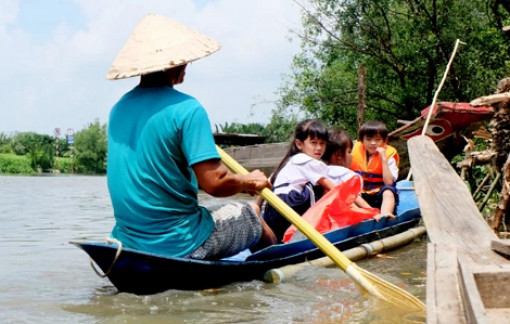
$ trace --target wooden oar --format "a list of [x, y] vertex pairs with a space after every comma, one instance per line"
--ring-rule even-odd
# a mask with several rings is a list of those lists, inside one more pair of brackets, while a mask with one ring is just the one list
[[[299, 215], [268, 188], [265, 188], [258, 192], [263, 198], [291, 223], [294, 225], [327, 256], [359, 285], [371, 294], [390, 303], [400, 307], [414, 310], [425, 311], [425, 305], [418, 299], [406, 291], [390, 283], [359, 267], [344, 255], [331, 243], [304, 220]], [[217, 145], [218, 154], [220, 154], [222, 161], [232, 172], [245, 175], [250, 173]]]

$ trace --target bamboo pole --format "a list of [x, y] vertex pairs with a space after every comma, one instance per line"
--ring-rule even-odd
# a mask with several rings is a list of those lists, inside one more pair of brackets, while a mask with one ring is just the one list
[[[399, 234], [369, 243], [360, 245], [359, 247], [352, 248], [343, 252], [351, 261], [355, 261], [375, 255], [381, 252], [391, 250], [404, 245], [425, 234], [426, 230], [424, 226], [418, 226], [420, 227], [413, 228]], [[280, 268], [268, 270], [264, 276], [264, 281], [271, 283], [280, 283], [293, 277], [297, 273], [311, 266], [332, 267], [335, 265], [328, 256], [321, 258], [297, 264], [289, 265]]]
[[[449, 71], [452, 64], [457, 51], [460, 44], [464, 44], [466, 43], [462, 42], [458, 39], [457, 39], [455, 44], [454, 49], [448, 62], [442, 79], [435, 93], [431, 104], [424, 124], [423, 126], [421, 135], [425, 135], [433, 112], [435, 104], [436, 104], [437, 98], [444, 84]], [[407, 180], [409, 181], [412, 175], [412, 168], [411, 168], [408, 175]]]

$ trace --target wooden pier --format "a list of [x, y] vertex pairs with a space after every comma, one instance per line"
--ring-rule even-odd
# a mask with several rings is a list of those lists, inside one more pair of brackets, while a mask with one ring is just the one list
[[225, 133], [214, 133], [213, 136], [216, 144], [221, 145], [228, 145], [245, 146], [249, 145], [262, 144], [267, 137], [254, 134], [247, 134]]
[[246, 146], [225, 148], [225, 151], [248, 170], [252, 171], [255, 169], [259, 169], [269, 176], [278, 165], [286, 154], [289, 148], [289, 142], [281, 142], [283, 143], [262, 144]]
[[427, 309], [427, 323], [510, 323], [510, 245], [508, 241], [498, 239], [486, 223], [474, 202], [468, 189], [447, 160], [440, 152], [432, 140], [425, 136], [415, 136], [408, 141], [408, 149], [415, 188], [430, 242], [428, 246], [426, 303]]

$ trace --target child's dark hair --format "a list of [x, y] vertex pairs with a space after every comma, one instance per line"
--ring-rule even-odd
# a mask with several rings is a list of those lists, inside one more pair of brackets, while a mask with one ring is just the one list
[[273, 184], [279, 172], [283, 168], [290, 157], [297, 154], [301, 152], [297, 146], [296, 147], [295, 140], [297, 139], [303, 142], [309, 137], [312, 139], [320, 139], [328, 141], [328, 131], [325, 125], [320, 121], [313, 119], [309, 119], [301, 121], [297, 124], [293, 135], [291, 139], [289, 150], [278, 166], [273, 173], [271, 177], [271, 183]]
[[383, 139], [384, 140], [386, 140], [389, 132], [386, 126], [383, 122], [379, 121], [371, 120], [373, 121], [364, 122], [366, 123], [362, 124], [358, 131], [358, 140], [362, 141], [365, 136], [367, 136], [372, 137], [376, 135], [380, 135]]
[[329, 138], [326, 151], [322, 157], [323, 160], [330, 164], [332, 155], [336, 152], [339, 151], [343, 152], [345, 158], [345, 153], [349, 148], [352, 149], [353, 147], [352, 139], [346, 131], [339, 128], [334, 128], [329, 131]]

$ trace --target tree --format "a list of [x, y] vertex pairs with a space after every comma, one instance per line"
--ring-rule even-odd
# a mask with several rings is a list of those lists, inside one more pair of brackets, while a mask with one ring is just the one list
[[0, 132], [0, 153], [6, 154], [13, 153], [13, 151], [9, 142], [10, 142], [10, 137], [4, 133], [2, 132]]
[[216, 133], [220, 132], [242, 134], [255, 134], [265, 136], [265, 143], [274, 143], [288, 141], [298, 121], [297, 117], [292, 113], [282, 111], [278, 112], [274, 111], [270, 123], [266, 126], [259, 123], [250, 123], [246, 124], [238, 123], [230, 123], [226, 122], [222, 125], [215, 125]]
[[54, 138], [49, 135], [42, 134], [38, 134], [34, 132], [19, 132], [14, 135], [10, 140], [10, 144], [13, 150], [16, 155], [24, 155], [28, 153], [31, 149], [35, 150], [37, 146], [54, 146]]
[[[48, 170], [52, 168], [54, 163], [55, 149], [55, 139], [49, 135], [44, 135], [33, 132], [21, 132], [15, 134], [10, 140], [11, 151], [17, 155], [26, 155], [30, 160], [31, 167], [35, 170], [39, 169]], [[6, 148], [2, 148], [2, 152], [8, 153], [10, 151]]]
[[508, 57], [510, 46], [505, 35], [500, 29], [501, 21], [510, 19], [507, 11], [498, 10], [497, 0], [378, 0], [311, 0], [302, 4], [303, 20], [302, 51], [294, 57], [291, 74], [280, 90], [279, 109], [297, 107], [316, 117], [349, 130], [351, 134], [356, 133], [357, 71], [361, 63], [366, 67], [366, 119], [377, 119], [385, 121], [390, 129], [396, 127], [396, 119], [414, 119], [431, 101], [457, 38], [466, 43], [458, 53], [440, 97], [444, 100], [465, 102], [489, 92], [493, 87], [494, 81], [503, 78], [510, 69]]
[[271, 118], [270, 122], [264, 130], [263, 135], [266, 136], [266, 143], [274, 143], [290, 141], [290, 139], [299, 120], [300, 115], [296, 112], [292, 111], [288, 111], [275, 109]]
[[27, 155], [30, 161], [30, 164], [33, 170], [48, 170], [52, 168], [54, 164], [55, 158], [55, 149], [53, 144], [35, 142], [30, 145]]
[[107, 142], [106, 124], [101, 125], [99, 121], [96, 118], [95, 122], [91, 123], [84, 129], [76, 133], [74, 146], [76, 162], [75, 168], [80, 172], [85, 173], [106, 173]]
[[261, 135], [263, 132], [265, 127], [259, 123], [252, 123], [244, 124], [235, 122], [230, 124], [226, 122], [222, 125], [215, 125], [216, 133], [222, 132], [226, 133], [247, 134], [257, 134]]

